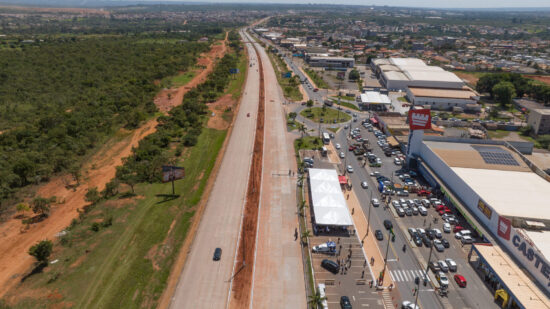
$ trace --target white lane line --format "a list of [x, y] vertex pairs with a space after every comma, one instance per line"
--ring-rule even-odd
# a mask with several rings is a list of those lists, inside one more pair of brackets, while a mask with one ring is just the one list
[[391, 277], [392, 281], [396, 281], [394, 278], [392, 271], [389, 272]]
[[406, 278], [405, 281], [409, 281], [408, 271], [407, 270], [403, 270], [404, 276]]
[[395, 281], [402, 281], [401, 278], [399, 271], [400, 270], [396, 270], [394, 271], [395, 277], [398, 279]]

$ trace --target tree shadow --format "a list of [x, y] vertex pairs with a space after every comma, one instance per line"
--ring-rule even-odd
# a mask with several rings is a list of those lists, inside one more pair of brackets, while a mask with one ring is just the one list
[[46, 262], [42, 262], [44, 263], [40, 263], [34, 267], [32, 271], [21, 278], [21, 282], [23, 282], [33, 275], [40, 273], [42, 273], [43, 269], [49, 264]]
[[156, 196], [161, 198], [163, 199], [159, 201], [155, 204], [159, 204], [167, 202], [179, 198], [180, 195], [176, 194], [157, 194]]

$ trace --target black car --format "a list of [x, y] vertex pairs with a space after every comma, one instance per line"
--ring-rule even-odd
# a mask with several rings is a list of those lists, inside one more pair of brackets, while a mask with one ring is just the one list
[[350, 301], [348, 297], [346, 296], [341, 296], [340, 303], [342, 309], [352, 309], [352, 306]]
[[427, 237], [431, 240], [434, 240], [432, 239], [436, 238], [436, 234], [435, 231], [434, 231], [430, 229], [429, 228], [426, 232]]
[[423, 238], [422, 236], [422, 241], [427, 248], [431, 248], [432, 244], [430, 239], [426, 236], [424, 236]]
[[390, 220], [387, 219], [383, 221], [384, 227], [389, 230], [389, 229], [393, 228], [393, 225]]
[[444, 238], [443, 239], [442, 237], [441, 242], [445, 248], [449, 248], [450, 246], [449, 242]]
[[213, 256], [213, 260], [216, 261], [220, 260], [221, 258], [222, 253], [222, 249], [218, 247], [218, 248], [215, 249]]
[[416, 246], [418, 247], [422, 247], [422, 238], [420, 236], [417, 236], [413, 237], [413, 240]]
[[334, 274], [338, 274], [340, 267], [337, 263], [331, 260], [325, 259], [323, 261], [322, 259], [321, 265], [322, 267], [331, 272]]
[[383, 238], [383, 234], [380, 230], [376, 230], [375, 232], [375, 236], [377, 240], [382, 241], [384, 237]]

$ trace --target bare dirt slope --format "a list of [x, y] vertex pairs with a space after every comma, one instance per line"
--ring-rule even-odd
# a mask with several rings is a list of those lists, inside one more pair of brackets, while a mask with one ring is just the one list
[[[72, 220], [78, 217], [78, 210], [85, 206], [84, 196], [89, 188], [96, 187], [100, 190], [114, 177], [117, 166], [121, 165], [122, 159], [130, 155], [132, 148], [137, 146], [139, 141], [156, 130], [157, 120], [151, 119], [122, 140], [112, 144], [108, 144], [102, 149], [84, 166], [83, 179], [75, 191], [66, 188], [67, 182], [67, 176], [60, 176], [45, 184], [38, 190], [38, 194], [44, 197], [56, 196], [59, 201], [65, 201], [60, 204], [53, 205], [49, 218], [41, 222], [32, 224], [27, 231], [20, 220], [14, 218], [0, 225], [0, 297], [4, 295], [9, 289], [19, 283], [22, 276], [28, 272], [34, 260], [27, 252], [32, 245], [41, 240], [48, 238], [52, 239], [55, 235], [69, 225]], [[190, 89], [189, 84], [194, 86], [205, 80], [208, 73], [212, 71], [216, 57], [221, 57], [226, 51], [227, 34], [221, 45], [214, 45], [211, 52], [206, 55], [207, 60], [200, 60], [204, 63], [208, 63], [203, 71], [199, 72], [188, 85], [178, 88], [178, 96], [170, 98], [168, 105], [164, 107], [166, 111], [182, 102], [183, 95]]]

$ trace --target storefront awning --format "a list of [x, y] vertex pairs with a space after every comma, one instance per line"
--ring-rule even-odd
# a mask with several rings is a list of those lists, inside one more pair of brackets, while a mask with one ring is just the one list
[[342, 186], [343, 185], [347, 184], [347, 181], [346, 176], [338, 176], [339, 180], [339, 182]]
[[373, 117], [374, 118], [370, 118], [370, 120], [373, 124], [377, 124], [378, 122], [378, 120]]

